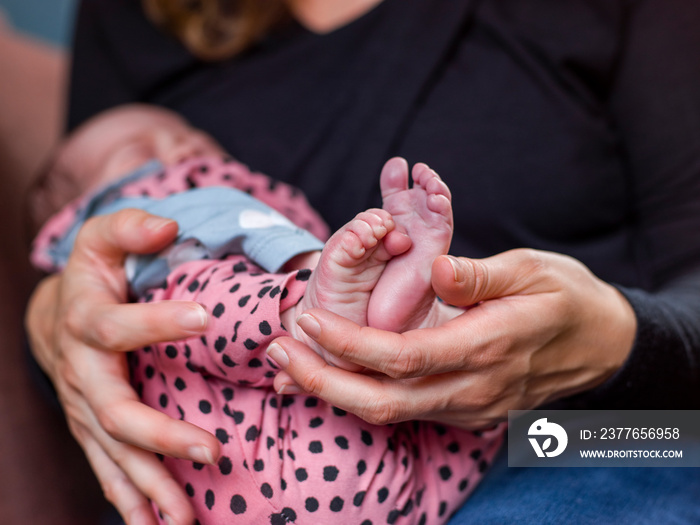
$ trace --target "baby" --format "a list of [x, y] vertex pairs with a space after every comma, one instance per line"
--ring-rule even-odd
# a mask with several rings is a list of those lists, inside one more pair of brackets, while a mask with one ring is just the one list
[[297, 315], [310, 308], [325, 308], [365, 326], [397, 331], [430, 325], [456, 314], [436, 299], [429, 283], [432, 259], [447, 252], [452, 232], [450, 193], [437, 174], [421, 163], [413, 167], [413, 187], [409, 187], [408, 165], [401, 158], [388, 161], [379, 176], [384, 208], [364, 211], [321, 244], [328, 230], [300, 193], [230, 160], [213, 140], [165, 110], [144, 106], [126, 106], [96, 116], [69, 137], [56, 158], [56, 168], [71, 173], [74, 181], [92, 181], [89, 194], [66, 207], [45, 225], [34, 244], [33, 262], [42, 269], [57, 270], [64, 266], [81, 223], [92, 215], [135, 207], [179, 221], [179, 239], [165, 252], [151, 257], [134, 257], [127, 261], [127, 275], [136, 299], [147, 301], [178, 299], [199, 301], [211, 314], [205, 336], [143, 348], [131, 355], [132, 382], [144, 402], [167, 414], [193, 423], [215, 434], [223, 445], [218, 465], [212, 466], [170, 458], [163, 461], [190, 496], [200, 523], [220, 524], [237, 519], [244, 523], [432, 523], [444, 523], [476, 485], [502, 441], [501, 429], [475, 433], [421, 421], [376, 427], [310, 396], [279, 396], [271, 387], [278, 366], [264, 354], [269, 342], [288, 333], [318, 350], [332, 365], [356, 368], [327, 354], [295, 328]]

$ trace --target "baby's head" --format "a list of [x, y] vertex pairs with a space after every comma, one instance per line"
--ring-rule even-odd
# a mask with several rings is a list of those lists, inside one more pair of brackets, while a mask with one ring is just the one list
[[29, 212], [32, 231], [68, 202], [86, 192], [127, 174], [149, 160], [156, 159], [167, 165], [173, 164], [194, 156], [224, 156], [224, 151], [210, 136], [192, 127], [176, 113], [159, 107], [140, 104], [130, 104], [105, 111], [88, 120], [67, 137], [58, 148], [48, 168], [37, 179], [29, 197]]
[[103, 184], [126, 174], [150, 160], [157, 159], [167, 165], [173, 164], [194, 156], [224, 155], [223, 149], [208, 135], [192, 127], [176, 113], [159, 107], [139, 104], [132, 104], [118, 107], [101, 113], [87, 121], [71, 134], [61, 146], [54, 160], [53, 169], [69, 174], [77, 180], [86, 182], [83, 190]]

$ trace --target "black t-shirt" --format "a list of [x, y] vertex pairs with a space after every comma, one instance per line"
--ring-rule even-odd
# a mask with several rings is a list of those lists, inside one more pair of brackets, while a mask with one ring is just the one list
[[386, 0], [364, 16], [330, 34], [318, 35], [293, 22], [240, 57], [210, 64], [195, 59], [175, 40], [146, 21], [138, 0], [84, 0], [79, 10], [70, 91], [69, 128], [107, 107], [137, 101], [167, 106], [214, 136], [234, 157], [271, 176], [299, 186], [335, 230], [362, 209], [379, 205], [378, 174], [383, 162], [395, 154], [430, 164], [445, 179], [453, 193], [456, 230], [451, 253], [479, 258], [521, 246], [549, 250], [577, 257], [601, 278], [620, 287], [635, 308], [640, 325], [633, 353], [624, 367], [602, 387], [568, 400], [569, 405], [641, 408], [697, 407], [700, 402], [700, 65], [700, 3], [681, 0], [531, 0]]

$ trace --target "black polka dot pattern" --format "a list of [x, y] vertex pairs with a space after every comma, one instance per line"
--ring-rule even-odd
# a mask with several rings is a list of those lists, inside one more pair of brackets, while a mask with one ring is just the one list
[[233, 471], [233, 466], [232, 462], [230, 458], [223, 455], [220, 459], [218, 464], [221, 474], [225, 476], [229, 475]]
[[305, 508], [308, 512], [312, 513], [317, 511], [319, 507], [319, 503], [317, 499], [313, 497], [310, 497], [306, 499], [305, 504]]
[[247, 509], [247, 504], [243, 496], [239, 495], [234, 495], [231, 499], [230, 504], [230, 508], [234, 515], [240, 515], [245, 513]]
[[[196, 261], [176, 270], [160, 288], [149, 290], [149, 300], [180, 299], [199, 302], [210, 315], [207, 333], [182, 342], [160, 343], [134, 353], [129, 360], [133, 383], [146, 403], [175, 418], [184, 419], [214, 434], [222, 450], [214, 465], [163, 457], [165, 467], [175, 471], [202, 525], [231, 522], [250, 523], [355, 523], [365, 525], [391, 523], [444, 523], [476, 485], [493, 456], [497, 443], [486, 431], [477, 435], [427, 423], [405, 423], [373, 428], [347, 412], [311, 396], [277, 396], [271, 387], [278, 370], [264, 352], [271, 341], [286, 334], [279, 318], [279, 309], [291, 307], [299, 301], [312, 274], [308, 269], [287, 276], [268, 274], [240, 255], [232, 255], [221, 261]], [[207, 181], [236, 181], [240, 174], [233, 164], [227, 178], [218, 177], [210, 164], [204, 172], [195, 165], [180, 179], [181, 189]], [[254, 197], [271, 190], [248, 184]], [[166, 178], [160, 184], [170, 192], [176, 191]], [[148, 188], [155, 198], [166, 189]], [[273, 192], [286, 192], [285, 185], [276, 185]]]
[[331, 482], [336, 480], [338, 476], [339, 472], [338, 468], [334, 466], [326, 466], [323, 470], [323, 479], [328, 482]]

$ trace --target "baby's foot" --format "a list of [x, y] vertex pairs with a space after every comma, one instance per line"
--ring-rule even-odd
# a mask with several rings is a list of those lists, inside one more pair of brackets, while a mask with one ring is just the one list
[[[406, 235], [395, 230], [395, 222], [387, 211], [380, 209], [373, 209], [361, 213], [339, 230], [329, 239], [321, 253], [320, 259], [309, 281], [304, 297], [295, 308], [295, 315], [312, 308], [320, 308], [331, 311], [362, 326], [367, 326], [367, 312], [371, 294], [387, 263], [393, 257], [404, 252], [410, 247], [411, 241]], [[293, 335], [317, 350], [329, 363], [349, 369], [358, 369], [355, 365], [340, 360], [323, 349], [304, 336], [302, 331], [295, 327], [293, 331]]]
[[398, 229], [406, 232], [414, 244], [405, 253], [388, 261], [371, 297], [367, 316], [369, 326], [397, 332], [419, 327], [436, 303], [436, 298], [431, 285], [431, 266], [435, 258], [448, 252], [453, 230], [451, 195], [447, 186], [434, 171], [424, 164], [416, 164], [413, 169], [413, 187], [409, 189], [408, 180], [408, 164], [403, 158], [393, 158], [385, 164], [380, 177], [380, 183], [383, 200], [383, 209], [391, 213]]

